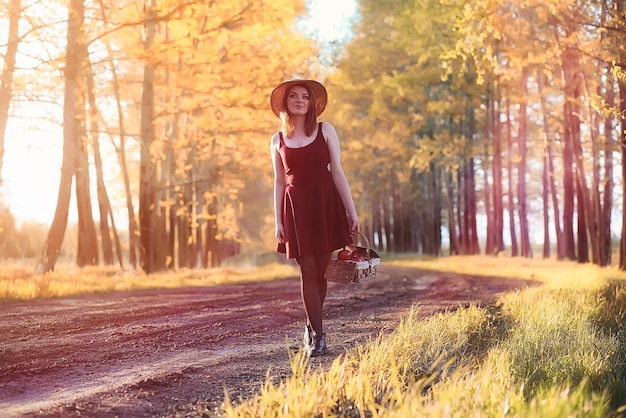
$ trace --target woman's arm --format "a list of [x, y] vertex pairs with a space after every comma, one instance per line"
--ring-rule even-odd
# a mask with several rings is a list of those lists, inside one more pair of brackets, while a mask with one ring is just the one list
[[322, 123], [322, 129], [330, 154], [330, 170], [332, 178], [346, 210], [349, 219], [351, 232], [355, 233], [360, 231], [360, 227], [356, 210], [348, 182], [342, 167], [340, 157], [340, 148], [338, 136], [334, 128], [330, 123]]
[[275, 236], [280, 244], [285, 242], [282, 210], [283, 206], [284, 193], [286, 182], [285, 173], [281, 157], [279, 153], [280, 138], [278, 132], [272, 136], [270, 149], [274, 172], [274, 201], [275, 223]]

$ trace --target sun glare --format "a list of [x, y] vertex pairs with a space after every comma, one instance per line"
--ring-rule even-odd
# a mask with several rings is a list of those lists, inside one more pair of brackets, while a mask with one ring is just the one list
[[324, 43], [328, 43], [336, 41], [342, 41], [349, 37], [352, 31], [351, 22], [357, 12], [357, 4], [356, 0], [317, 0], [310, 3], [308, 16], [299, 22], [299, 27], [306, 33]]

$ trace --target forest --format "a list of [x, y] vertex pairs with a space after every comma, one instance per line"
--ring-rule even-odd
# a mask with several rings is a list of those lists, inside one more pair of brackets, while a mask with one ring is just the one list
[[[61, 170], [55, 214], [38, 247], [28, 240], [42, 231], [24, 230], [0, 202], [0, 258], [35, 257], [38, 272], [53, 271], [61, 253], [72, 253], [78, 266], [117, 265], [150, 273], [169, 269], [218, 267], [228, 257], [246, 254], [261, 255], [275, 250], [269, 140], [280, 124], [269, 108], [269, 94], [278, 83], [294, 77], [322, 80], [329, 93], [329, 105], [322, 118], [336, 127], [342, 146], [342, 161], [355, 199], [362, 229], [377, 250], [391, 254], [414, 253], [432, 256], [486, 254], [525, 257], [541, 256], [626, 269], [626, 224], [624, 220], [626, 137], [626, 1], [618, 0], [435, 0], [361, 0], [346, 43], [323, 46], [295, 24], [307, 11], [308, 1], [266, 0], [195, 1], [191, 0], [6, 0], [0, 7], [0, 58], [2, 65], [0, 92], [0, 179], [5, 150], [7, 122], [29, 103], [57, 103], [62, 109]], [[77, 225], [68, 225], [71, 198], [76, 201]], [[66, 235], [70, 228], [75, 236], [69, 249]]]

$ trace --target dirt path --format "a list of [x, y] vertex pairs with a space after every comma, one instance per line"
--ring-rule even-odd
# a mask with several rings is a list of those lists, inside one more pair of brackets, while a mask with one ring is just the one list
[[[139, 291], [31, 301], [0, 301], [0, 417], [63, 416], [113, 417], [218, 416], [226, 388], [232, 399], [253, 395], [264, 382], [269, 368], [273, 378], [280, 379], [289, 374], [289, 349], [298, 349], [302, 337], [304, 316], [300, 300], [298, 278], [274, 282], [167, 290]], [[330, 284], [325, 312], [325, 322], [330, 350], [329, 355], [311, 360], [325, 365], [346, 350], [396, 326], [400, 318], [407, 314], [413, 304], [419, 305], [421, 316], [475, 302], [486, 303], [499, 293], [534, 284], [520, 279], [487, 278], [385, 266], [381, 266], [376, 280], [358, 285]]]

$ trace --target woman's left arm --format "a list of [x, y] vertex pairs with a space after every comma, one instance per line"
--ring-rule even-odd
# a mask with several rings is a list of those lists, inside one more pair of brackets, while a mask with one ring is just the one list
[[351, 232], [355, 233], [360, 231], [360, 227], [356, 210], [348, 182], [341, 164], [339, 139], [334, 127], [325, 121], [322, 125], [322, 132], [326, 141], [330, 155], [330, 172], [334, 183], [346, 210], [350, 224]]

